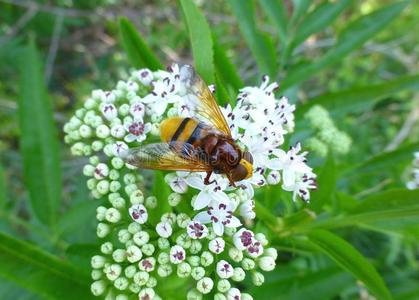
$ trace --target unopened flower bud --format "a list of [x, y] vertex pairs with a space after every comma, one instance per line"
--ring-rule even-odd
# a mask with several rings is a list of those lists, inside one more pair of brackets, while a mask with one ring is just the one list
[[191, 275], [193, 279], [198, 280], [199, 280], [205, 276], [205, 269], [202, 267], [196, 267], [192, 268], [192, 270]]
[[126, 257], [126, 251], [123, 249], [117, 249], [113, 252], [112, 256], [115, 262], [116, 262], [120, 263], [124, 261]]
[[234, 275], [232, 277], [233, 280], [239, 282], [244, 280], [245, 278], [245, 273], [243, 269], [239, 267], [235, 268], [234, 269]]
[[212, 254], [210, 252], [206, 251], [204, 251], [201, 255], [201, 265], [205, 267], [206, 267], [210, 265], [214, 262], [214, 258]]
[[112, 253], [113, 251], [113, 246], [111, 242], [106, 242], [101, 245], [101, 252], [104, 254], [108, 254], [108, 255]]
[[93, 282], [91, 286], [91, 291], [94, 296], [99, 296], [103, 294], [106, 290], [106, 282], [103, 280], [100, 280]]
[[122, 291], [123, 290], [127, 289], [129, 284], [128, 280], [124, 277], [120, 277], [118, 278], [114, 281], [114, 285], [117, 289]]
[[112, 207], [107, 210], [106, 215], [105, 217], [108, 222], [113, 223], [117, 223], [121, 218], [121, 213], [116, 209]]
[[133, 235], [133, 239], [134, 243], [138, 245], [138, 246], [142, 246], [149, 242], [150, 237], [149, 234], [145, 231], [139, 231]]
[[228, 291], [231, 287], [231, 285], [229, 281], [225, 279], [221, 279], [223, 280], [219, 280], [217, 284], [217, 288], [219, 292], [224, 293]]
[[265, 278], [264, 280], [264, 275], [262, 273], [258, 272], [254, 272], [252, 275], [252, 281], [255, 286], [261, 286], [264, 282]]
[[265, 256], [258, 259], [258, 264], [260, 268], [264, 271], [268, 272], [273, 270], [275, 267], [275, 261], [272, 257], [268, 256]]
[[138, 261], [142, 258], [142, 251], [136, 245], [132, 245], [127, 248], [126, 255], [128, 261], [132, 263], [134, 263]]
[[158, 275], [161, 277], [165, 277], [169, 276], [172, 272], [173, 270], [171, 265], [170, 264], [166, 264], [164, 265], [160, 265], [157, 270]]
[[212, 289], [214, 285], [213, 281], [212, 279], [208, 277], [204, 277], [198, 281], [196, 286], [197, 290], [203, 294], [208, 294]]
[[106, 262], [106, 258], [102, 256], [98, 255], [94, 255], [91, 260], [91, 264], [92, 268], [97, 269], [103, 268]]
[[183, 262], [179, 264], [177, 268], [177, 275], [182, 278], [188, 277], [191, 273], [192, 268], [191, 267], [188, 263]]
[[153, 196], [149, 196], [151, 197], [147, 197], [145, 201], [145, 206], [150, 209], [153, 209], [157, 207], [157, 198]]
[[109, 225], [104, 223], [98, 223], [97, 228], [97, 235], [99, 238], [103, 238], [109, 234], [111, 229]]
[[244, 258], [241, 263], [242, 266], [244, 270], [253, 270], [255, 268], [255, 264], [254, 260], [253, 260], [249, 258]]

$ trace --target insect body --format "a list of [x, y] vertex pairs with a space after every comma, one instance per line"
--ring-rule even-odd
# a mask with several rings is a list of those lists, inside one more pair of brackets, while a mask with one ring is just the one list
[[195, 72], [191, 66], [185, 65], [180, 68], [180, 77], [187, 88], [190, 96], [190, 103], [193, 108], [194, 117], [175, 117], [164, 120], [160, 126], [160, 132], [162, 143], [151, 144], [141, 147], [131, 149], [126, 159], [128, 163], [141, 168], [184, 171], [203, 171], [207, 172], [204, 184], [210, 184], [210, 177], [213, 172], [226, 175], [233, 186], [234, 182], [249, 178], [253, 172], [252, 164], [253, 160], [249, 152], [242, 151], [232, 138], [230, 129], [212, 94], [206, 85]]

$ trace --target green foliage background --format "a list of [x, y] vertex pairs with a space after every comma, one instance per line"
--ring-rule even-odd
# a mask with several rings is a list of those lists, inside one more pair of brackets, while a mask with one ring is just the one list
[[[297, 104], [296, 133], [288, 144], [307, 140], [313, 133], [303, 116], [312, 105], [319, 104], [329, 110], [338, 128], [345, 130], [354, 141], [349, 154], [342, 157], [330, 152], [325, 160], [312, 154], [309, 159], [318, 174], [319, 191], [313, 193], [311, 204], [293, 203], [289, 194], [276, 187], [260, 189], [257, 196], [258, 231], [264, 232], [280, 252], [276, 270], [268, 275], [262, 288], [242, 287], [254, 293], [256, 299], [364, 299], [366, 291], [378, 299], [419, 299], [419, 191], [407, 191], [404, 186], [413, 151], [419, 151], [419, 64], [419, 5], [418, 1], [352, 0], [321, 1], [299, 0], [157, 1], [79, 0], [36, 1], [0, 0], [0, 299], [90, 299], [90, 257], [98, 248], [99, 242], [95, 234], [95, 208], [100, 204], [90, 199], [81, 173], [84, 160], [70, 157], [68, 148], [62, 142], [62, 126], [93, 88], [110, 88], [132, 68], [147, 67], [154, 70], [174, 62], [193, 63], [206, 82], [217, 84], [217, 97], [221, 104], [233, 103], [238, 89], [245, 85], [259, 83], [263, 73], [280, 82], [280, 92]], [[154, 187], [164, 183], [160, 175]]]

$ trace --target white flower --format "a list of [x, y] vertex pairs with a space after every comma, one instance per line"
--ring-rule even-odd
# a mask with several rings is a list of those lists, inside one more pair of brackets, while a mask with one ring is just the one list
[[174, 192], [179, 193], [181, 194], [186, 192], [188, 188], [188, 185], [183, 175], [184, 172], [177, 172], [175, 173], [170, 173], [165, 176], [165, 180], [169, 185]]
[[153, 79], [153, 73], [148, 69], [141, 69], [139, 70], [134, 72], [133, 77], [140, 81], [143, 85], [148, 86], [151, 82]]
[[216, 268], [217, 274], [220, 278], [225, 279], [227, 279], [233, 276], [234, 274], [234, 270], [232, 266], [226, 261], [224, 260], [220, 260], [217, 264]]
[[144, 104], [138, 101], [132, 103], [130, 108], [130, 112], [134, 119], [138, 119], [142, 120], [144, 116], [145, 111], [145, 107]]
[[283, 170], [283, 179], [284, 185], [288, 186], [294, 184], [298, 175], [298, 174], [302, 174], [311, 173], [312, 169], [306, 164], [306, 158], [307, 152], [305, 152], [298, 154], [301, 150], [301, 146], [299, 142], [295, 147], [291, 147], [287, 153], [281, 149], [274, 149], [273, 154], [277, 157], [269, 161], [269, 165], [271, 169], [278, 170]]
[[147, 272], [151, 272], [154, 270], [156, 263], [155, 258], [151, 257], [147, 257], [149, 258], [142, 259], [139, 263], [138, 265], [140, 270]]
[[233, 238], [233, 242], [236, 248], [240, 250], [244, 250], [248, 248], [253, 243], [254, 239], [254, 235], [251, 231], [244, 228], [242, 228], [234, 234]]
[[103, 115], [106, 119], [110, 121], [117, 117], [118, 113], [118, 112], [116, 108], [113, 104], [107, 103], [103, 103], [101, 106], [101, 110]]
[[239, 289], [235, 288], [232, 288], [228, 290], [227, 295], [227, 300], [240, 300], [241, 298], [241, 293]]
[[260, 242], [256, 240], [253, 240], [251, 244], [247, 247], [247, 251], [250, 257], [255, 258], [259, 256], [263, 253], [263, 248]]
[[190, 221], [187, 226], [187, 232], [189, 236], [193, 239], [201, 239], [206, 237], [207, 235], [208, 237], [208, 228], [204, 225], [200, 223], [202, 222], [196, 221]]
[[225, 242], [222, 238], [218, 237], [210, 241], [208, 247], [210, 251], [216, 254], [219, 254], [223, 252], [225, 247]]
[[166, 222], [161, 222], [156, 225], [156, 231], [160, 237], [167, 238], [171, 236], [173, 231], [172, 228], [172, 227], [169, 222], [165, 221]]
[[174, 264], [178, 264], [185, 260], [186, 256], [185, 250], [180, 246], [178, 245], [174, 245], [170, 250], [170, 261]]
[[297, 201], [296, 200], [297, 195], [303, 200], [308, 202], [310, 199], [310, 189], [316, 189], [317, 187], [315, 179], [315, 174], [314, 174], [310, 172], [309, 174], [297, 175], [294, 182], [293, 183], [289, 185], [283, 184], [282, 188], [287, 191], [292, 191], [293, 193], [293, 201]]
[[243, 218], [248, 219], [253, 219], [256, 217], [256, 213], [254, 211], [255, 204], [253, 200], [247, 200], [249, 201], [245, 201], [240, 207], [240, 214]]
[[115, 156], [122, 157], [126, 155], [129, 149], [128, 145], [126, 143], [122, 142], [116, 142], [113, 146], [113, 153]]
[[213, 184], [205, 185], [204, 182], [203, 177], [198, 174], [193, 174], [188, 176], [186, 180], [189, 186], [193, 187], [193, 188], [201, 190], [198, 195], [193, 204], [194, 210], [199, 210], [208, 206], [208, 205], [213, 199], [220, 202], [224, 202], [229, 201], [229, 197], [227, 195], [223, 190], [226, 188], [227, 184], [226, 180], [219, 180], [212, 183]]
[[242, 224], [237, 217], [233, 216], [233, 212], [235, 209], [235, 205], [232, 201], [228, 200], [226, 201], [212, 201], [208, 206], [207, 210], [199, 213], [195, 216], [194, 220], [197, 220], [204, 224], [208, 223], [212, 223], [214, 232], [218, 235], [223, 235], [224, 231], [224, 226], [234, 228], [238, 227]]
[[148, 219], [148, 213], [146, 208], [141, 204], [135, 204], [137, 205], [132, 205], [129, 209], [129, 213], [132, 219], [136, 222], [140, 224], [144, 224]]
[[151, 131], [151, 124], [149, 123], [145, 123], [141, 120], [133, 120], [133, 121], [127, 124], [125, 124], [125, 128], [128, 133], [130, 133], [125, 136], [125, 141], [130, 143], [131, 142], [135, 141], [137, 142], [141, 142], [145, 140], [146, 138], [147, 133]]

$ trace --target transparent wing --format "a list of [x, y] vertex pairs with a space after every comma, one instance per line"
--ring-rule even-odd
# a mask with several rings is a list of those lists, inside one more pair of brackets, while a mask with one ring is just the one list
[[213, 95], [205, 82], [201, 79], [192, 66], [188, 65], [182, 65], [180, 68], [180, 79], [184, 84], [188, 93], [187, 98], [187, 102], [191, 107], [193, 116], [201, 121], [212, 126], [231, 138], [231, 131]]
[[202, 155], [199, 148], [196, 148], [190, 144], [179, 142], [171, 143], [158, 143], [150, 144], [130, 149], [124, 158], [125, 162], [139, 168], [161, 170], [188, 171], [208, 171], [213, 170]]

